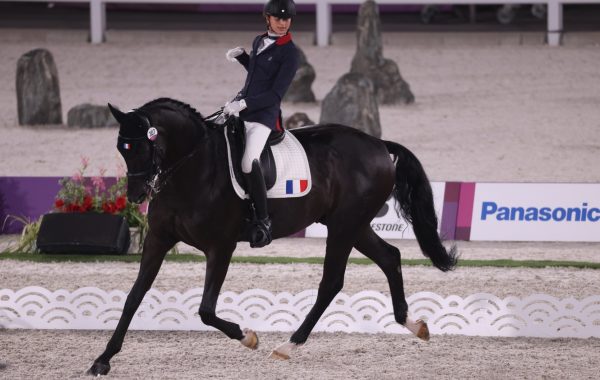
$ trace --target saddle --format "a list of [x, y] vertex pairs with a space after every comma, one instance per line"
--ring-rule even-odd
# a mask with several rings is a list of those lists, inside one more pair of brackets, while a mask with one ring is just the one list
[[[312, 186], [310, 167], [305, 149], [297, 138], [290, 131], [278, 131], [271, 134], [260, 157], [260, 162], [267, 190], [267, 198], [289, 198], [306, 196], [310, 191]], [[214, 122], [215, 128], [222, 128], [227, 147], [228, 162], [232, 186], [239, 199], [248, 199], [244, 175], [240, 167], [245, 147], [245, 130], [242, 119], [230, 117], [220, 122]], [[216, 115], [217, 119], [222, 113], [218, 112], [205, 119], [213, 121]]]
[[[237, 117], [229, 117], [225, 125], [227, 137], [229, 143], [233, 172], [238, 183], [247, 193], [246, 183], [241, 167], [242, 156], [245, 150], [246, 138], [243, 121]], [[272, 131], [264, 148], [260, 156], [260, 162], [267, 190], [271, 189], [277, 181], [277, 173], [274, 156], [271, 147], [281, 143], [285, 135], [285, 131]]]

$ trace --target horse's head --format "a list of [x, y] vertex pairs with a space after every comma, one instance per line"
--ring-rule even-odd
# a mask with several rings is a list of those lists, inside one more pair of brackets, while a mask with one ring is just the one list
[[147, 117], [135, 110], [125, 113], [108, 103], [109, 109], [120, 125], [117, 148], [124, 159], [127, 167], [127, 196], [129, 201], [137, 203], [141, 203], [146, 197], [149, 191], [149, 185], [156, 173], [157, 166], [156, 157], [157, 154], [155, 140], [156, 139], [155, 128], [151, 127], [150, 122]]
[[141, 203], [148, 194], [156, 194], [169, 179], [199, 148], [199, 143], [203, 140], [205, 125], [201, 115], [187, 104], [168, 98], [160, 98], [147, 103], [138, 109], [124, 113], [109, 104], [109, 109], [120, 125], [117, 148], [126, 162], [128, 179], [127, 192], [128, 199], [132, 202]]

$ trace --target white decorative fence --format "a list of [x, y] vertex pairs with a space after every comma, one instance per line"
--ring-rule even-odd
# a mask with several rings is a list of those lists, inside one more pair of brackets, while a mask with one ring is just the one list
[[[523, 298], [509, 297], [502, 299], [490, 294], [480, 293], [463, 298], [456, 296], [443, 297], [431, 292], [419, 292], [407, 298], [412, 317], [427, 320], [431, 334], [452, 334], [486, 336], [576, 337], [580, 338], [600, 337], [600, 295], [578, 300], [572, 298], [560, 299], [547, 295], [534, 295]], [[92, 287], [81, 288], [72, 292], [64, 290], [50, 291], [40, 287], [28, 287], [15, 291], [7, 289], [0, 290], [0, 325], [6, 328], [45, 329], [115, 329], [127, 294], [121, 291], [106, 291]], [[295, 295], [286, 292], [274, 294], [260, 289], [252, 289], [241, 293], [225, 292], [219, 298], [217, 309], [219, 316], [258, 331], [292, 331], [297, 328], [316, 299], [316, 290], [306, 290]], [[364, 291], [351, 296], [341, 294], [337, 296], [316, 326], [315, 331], [334, 331], [376, 333], [409, 333], [406, 329], [395, 322], [389, 297], [374, 291]], [[202, 292], [200, 287], [183, 293], [172, 291], [163, 293], [153, 289], [149, 291], [132, 322], [131, 328], [141, 330], [213, 330], [201, 322], [198, 313]]]

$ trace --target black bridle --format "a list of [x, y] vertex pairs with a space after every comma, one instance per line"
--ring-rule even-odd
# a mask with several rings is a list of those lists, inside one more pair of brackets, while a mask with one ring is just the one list
[[147, 195], [150, 201], [154, 197], [161, 191], [175, 171], [181, 167], [189, 159], [200, 150], [200, 147], [195, 148], [188, 154], [177, 161], [166, 169], [162, 169], [157, 152], [156, 142], [148, 139], [147, 132], [152, 126], [148, 118], [136, 112], [142, 121], [141, 127], [146, 130], [146, 136], [133, 137], [129, 137], [119, 134], [118, 139], [118, 143], [121, 147], [127, 144], [134, 146], [139, 144], [143, 140], [147, 140], [150, 142], [151, 160], [146, 168], [140, 171], [132, 173], [128, 171], [126, 174], [127, 178], [136, 178], [143, 177], [147, 191]]
[[[185, 162], [189, 159], [201, 149], [198, 147], [188, 154], [180, 159], [172, 165], [165, 170], [162, 170], [159, 165], [152, 164], [157, 169], [151, 174], [151, 179], [146, 182], [146, 185], [148, 189], [148, 195], [150, 199], [157, 195], [167, 183], [170, 178], [175, 172], [178, 169], [185, 164]], [[153, 162], [154, 160], [154, 153], [153, 155]]]

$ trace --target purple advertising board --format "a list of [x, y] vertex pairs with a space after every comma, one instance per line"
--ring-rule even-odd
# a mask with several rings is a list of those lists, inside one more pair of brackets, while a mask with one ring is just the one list
[[52, 209], [55, 197], [60, 188], [59, 181], [61, 177], [0, 177], [0, 222], [2, 225], [1, 234], [11, 234], [20, 233], [24, 225], [14, 218], [20, 218], [30, 220], [35, 220]]
[[[21, 232], [23, 228], [23, 223], [18, 220], [26, 220], [33, 221], [38, 219], [42, 215], [52, 210], [56, 196], [60, 188], [59, 180], [63, 177], [0, 177], [0, 234], [15, 234]], [[113, 177], [109, 177], [105, 179], [106, 186], [111, 186], [117, 180]]]

